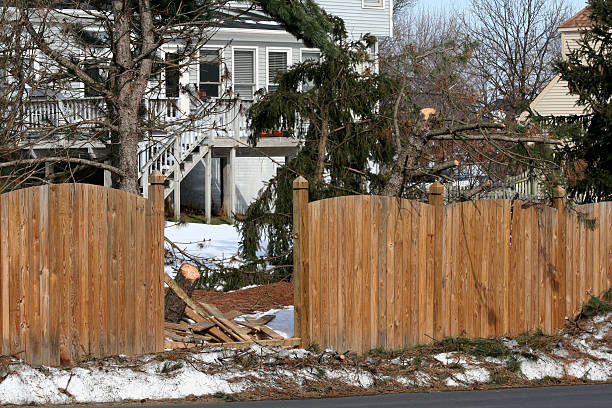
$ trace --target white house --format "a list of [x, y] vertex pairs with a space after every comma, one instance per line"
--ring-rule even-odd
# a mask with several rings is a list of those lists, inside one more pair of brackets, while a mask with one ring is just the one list
[[[223, 208], [229, 214], [243, 212], [267, 180], [275, 174], [277, 167], [296, 152], [297, 141], [283, 137], [263, 137], [254, 150], [247, 143], [248, 130], [244, 114], [258, 88], [274, 89], [274, 75], [295, 63], [320, 57], [319, 51], [307, 47], [259, 10], [253, 9], [222, 25], [200, 53], [200, 60], [181, 71], [165, 71], [162, 78], [151, 79], [163, 82], [157, 95], [145, 102], [147, 110], [169, 121], [181, 119], [201, 108], [202, 100], [213, 101], [220, 99], [226, 90], [231, 88], [240, 97], [240, 103], [207, 119], [209, 127], [203, 123], [192, 130], [171, 136], [159, 134], [160, 143], [141, 142], [140, 161], [141, 186], [146, 186], [149, 173], [159, 169], [169, 179], [165, 193], [174, 203], [176, 216], [182, 206], [206, 210], [207, 217]], [[349, 35], [356, 38], [366, 33], [379, 37], [392, 36], [393, 0], [317, 0], [327, 12], [343, 18]], [[30, 123], [55, 123], [60, 124], [76, 112], [82, 117], [94, 119], [100, 115], [96, 99], [87, 94], [87, 90], [80, 84], [81, 93], [71, 95], [60, 100], [46, 100], [43, 96], [30, 104]], [[46, 143], [33, 146], [34, 154], [42, 155], [53, 146]], [[86, 146], [93, 156], [105, 149], [106, 145], [90, 145]], [[231, 2], [227, 12], [245, 7], [245, 2]], [[161, 50], [171, 56], [174, 44], [165, 44]], [[192, 89], [191, 95], [178, 89]], [[104, 178], [107, 185], [110, 179], [108, 173]], [[194, 93], [203, 98], [193, 98]], [[371, 51], [377, 53], [377, 46]]]
[[[558, 74], [551, 81], [534, 100], [530, 105], [532, 111], [543, 116], [550, 116], [579, 115], [584, 113], [584, 107], [576, 104], [578, 97], [570, 93], [567, 81], [563, 81]], [[562, 47], [562, 58], [567, 58], [569, 52], [577, 47], [580, 36], [580, 31], [593, 25], [593, 23], [590, 18], [590, 12], [586, 6], [585, 8], [559, 26], [559, 31], [561, 35]], [[525, 119], [527, 115], [527, 111], [521, 115], [521, 119]]]

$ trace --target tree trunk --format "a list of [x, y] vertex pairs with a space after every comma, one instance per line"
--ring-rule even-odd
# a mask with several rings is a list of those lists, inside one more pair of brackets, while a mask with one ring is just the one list
[[[190, 298], [200, 278], [200, 273], [196, 267], [187, 263], [181, 265], [179, 272], [175, 278], [177, 284]], [[168, 290], [165, 295], [165, 308], [164, 313], [166, 321], [176, 323], [180, 321], [184, 313], [187, 304], [178, 296], [172, 290]]]

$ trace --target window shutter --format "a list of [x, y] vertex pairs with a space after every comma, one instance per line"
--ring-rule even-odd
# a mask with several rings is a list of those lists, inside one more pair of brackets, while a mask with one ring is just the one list
[[255, 83], [254, 66], [254, 52], [252, 51], [234, 50], [234, 88], [235, 92], [245, 99], [253, 99], [253, 88]]

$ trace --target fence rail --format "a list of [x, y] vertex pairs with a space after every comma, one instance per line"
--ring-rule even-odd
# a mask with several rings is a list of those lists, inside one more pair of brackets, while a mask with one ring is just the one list
[[99, 186], [80, 184], [64, 184], [34, 187], [10, 192], [0, 196], [0, 351], [2, 355], [14, 355], [32, 364], [69, 365], [87, 356], [100, 357], [119, 354], [137, 354], [163, 350], [163, 297], [162, 293], [163, 253], [163, 176], [151, 175], [150, 199]]
[[301, 337], [304, 344], [315, 343], [340, 350], [364, 351], [377, 347], [397, 349], [449, 336], [485, 337], [516, 334], [540, 328], [548, 334], [563, 327], [566, 316], [575, 316], [590, 293], [600, 294], [612, 285], [612, 202], [580, 206], [566, 210], [562, 196], [555, 199], [555, 208], [529, 205], [509, 200], [484, 200], [443, 205], [441, 184], [432, 186], [429, 204], [388, 197], [370, 196], [339, 197], [308, 203], [307, 181], [298, 179], [294, 184], [294, 245], [296, 336]]

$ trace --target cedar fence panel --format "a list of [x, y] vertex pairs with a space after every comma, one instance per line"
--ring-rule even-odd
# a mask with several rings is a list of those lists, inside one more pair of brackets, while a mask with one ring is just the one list
[[484, 200], [442, 205], [442, 191], [433, 186], [429, 204], [388, 197], [370, 196], [353, 196], [339, 197], [308, 203], [307, 181], [300, 178], [294, 183], [294, 260], [296, 316], [295, 335], [302, 338], [303, 346], [314, 343], [340, 350], [365, 351], [377, 347], [397, 349], [449, 336], [486, 337], [517, 334], [536, 329], [551, 333], [563, 327], [567, 317], [575, 317], [591, 294], [599, 295], [612, 286], [612, 202], [585, 205], [566, 210], [562, 194], [555, 198], [555, 208], [507, 200]]
[[62, 184], [27, 188], [0, 195], [0, 351], [2, 355], [13, 355], [35, 365], [69, 365], [88, 357], [101, 357], [118, 354], [139, 354], [163, 350], [163, 303], [162, 291], [163, 255], [163, 176], [153, 177], [148, 200], [125, 192], [87, 184]]

